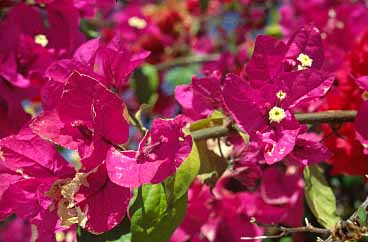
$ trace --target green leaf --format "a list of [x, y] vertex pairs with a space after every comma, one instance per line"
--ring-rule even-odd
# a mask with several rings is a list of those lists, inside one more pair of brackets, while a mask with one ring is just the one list
[[278, 24], [270, 24], [272, 25], [268, 25], [265, 29], [265, 33], [268, 35], [274, 36], [275, 37], [280, 38], [282, 37], [282, 33], [281, 26]]
[[154, 65], [148, 64], [144, 64], [141, 68], [143, 74], [148, 78], [149, 82], [149, 88], [153, 90], [155, 90], [158, 88], [159, 82], [159, 74], [157, 70]]
[[97, 38], [100, 34], [87, 20], [83, 19], [81, 19], [80, 24], [80, 28], [83, 33], [89, 38], [91, 39], [93, 38]]
[[191, 66], [177, 67], [173, 68], [167, 71], [164, 79], [170, 83], [173, 88], [174, 88], [179, 85], [183, 84], [187, 84], [191, 83], [192, 77], [194, 74], [198, 73], [199, 69], [199, 65], [189, 65]]
[[168, 241], [176, 228], [182, 221], [185, 215], [187, 203], [187, 190], [198, 173], [199, 167], [199, 156], [197, 147], [193, 145], [191, 153], [179, 168], [174, 175], [166, 179], [163, 183], [154, 185], [150, 184], [144, 185], [138, 189], [135, 190], [135, 195], [131, 202], [130, 208], [131, 220], [131, 242], [139, 242], [143, 241], [158, 242]]
[[279, 11], [275, 9], [272, 9], [270, 13], [270, 20], [268, 25], [266, 26], [265, 30], [265, 34], [274, 36], [274, 37], [278, 38], [282, 38], [282, 31], [281, 27], [279, 23], [280, 17]]
[[135, 71], [133, 77], [131, 84], [131, 88], [133, 89], [138, 100], [141, 104], [145, 103], [149, 104], [153, 104], [157, 99], [157, 90], [159, 83], [159, 75], [157, 69], [152, 65], [148, 64], [144, 64], [141, 68]]
[[365, 225], [367, 221], [367, 216], [365, 208], [361, 207], [360, 206], [357, 212], [359, 218], [360, 224]]
[[279, 242], [292, 242], [293, 241], [291, 237], [284, 237], [280, 239]]
[[323, 169], [317, 165], [312, 165], [314, 166], [309, 166], [304, 169], [305, 189], [305, 194], [308, 205], [314, 215], [317, 219], [320, 224], [326, 228], [330, 229], [334, 227], [335, 225], [340, 219], [336, 212], [336, 199], [334, 194], [332, 190], [328, 184], [324, 176]]
[[185, 194], [178, 200], [174, 202], [167, 197], [163, 184], [158, 184], [154, 185], [148, 184], [150, 185], [144, 185], [139, 191], [135, 203], [131, 206], [134, 212], [131, 219], [131, 234], [132, 232], [131, 242], [139, 242], [143, 241], [160, 242], [168, 241], [175, 230], [177, 226], [179, 226], [185, 215], [187, 200], [187, 194]]

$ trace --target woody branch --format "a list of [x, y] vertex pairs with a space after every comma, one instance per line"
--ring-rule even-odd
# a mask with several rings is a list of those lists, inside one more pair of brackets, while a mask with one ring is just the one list
[[[317, 242], [337, 242], [350, 241], [352, 237], [359, 238], [362, 236], [366, 236], [366, 234], [351, 234], [354, 233], [360, 233], [360, 230], [356, 230], [352, 231], [348, 228], [341, 228], [338, 226], [332, 229], [327, 229], [319, 228], [312, 226], [306, 218], [306, 226], [302, 227], [287, 227], [279, 226], [271, 225], [273, 226], [266, 225], [266, 227], [273, 227], [279, 230], [279, 234], [248, 237], [241, 237], [241, 240], [246, 240], [265, 239], [280, 238], [286, 236], [290, 234], [304, 232], [319, 234], [323, 236], [329, 236], [325, 241], [317, 237]], [[365, 200], [353, 214], [349, 218], [347, 221], [353, 221], [358, 219], [358, 209], [363, 208], [366, 212], [368, 205], [368, 195]], [[340, 234], [343, 238], [336, 239], [334, 234]], [[339, 221], [340, 224], [343, 221]], [[340, 229], [342, 231], [336, 231]], [[364, 226], [363, 224], [359, 226]]]
[[[327, 123], [334, 124], [338, 123], [351, 122], [355, 119], [357, 112], [353, 110], [332, 110], [334, 111], [329, 111], [309, 113], [299, 113], [295, 114], [296, 119], [301, 123], [306, 124]], [[224, 136], [236, 131], [230, 127], [226, 126], [217, 126], [215, 127], [207, 128], [196, 131], [191, 132], [192, 137], [196, 140], [201, 140], [211, 138], [216, 138]]]

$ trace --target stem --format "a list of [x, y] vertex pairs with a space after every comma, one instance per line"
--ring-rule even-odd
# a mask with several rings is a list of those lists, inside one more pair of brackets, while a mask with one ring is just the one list
[[219, 54], [211, 54], [209, 55], [196, 55], [190, 56], [180, 57], [167, 61], [160, 63], [156, 65], [157, 70], [164, 70], [173, 67], [178, 66], [182, 66], [192, 64], [207, 62], [219, 60], [220, 56]]
[[235, 133], [235, 130], [232, 129], [227, 127], [221, 126], [216, 126], [214, 127], [202, 129], [195, 131], [191, 132], [191, 136], [196, 140], [200, 140], [212, 138], [217, 138], [225, 136], [233, 132]]
[[[355, 119], [357, 112], [353, 110], [336, 110], [332, 111], [328, 111], [311, 113], [299, 113], [295, 114], [296, 119], [301, 123], [304, 124], [327, 123], [338, 123], [351, 122]], [[213, 127], [191, 132], [192, 137], [196, 140], [199, 140], [211, 138], [216, 138], [228, 135], [229, 133], [236, 132], [235, 130], [229, 127], [223, 126], [216, 126], [218, 127]]]
[[130, 119], [133, 123], [133, 126], [137, 128], [139, 132], [143, 135], [145, 134], [147, 130], [146, 129], [139, 120], [138, 120], [134, 114], [129, 111], [128, 110], [128, 114]]
[[116, 150], [121, 151], [126, 151], [126, 148], [124, 146], [120, 145], [113, 144], [112, 142], [104, 137], [102, 137], [102, 140], [108, 144], [114, 147]]
[[[333, 240], [331, 234], [334, 230], [319, 228], [312, 226], [306, 219], [306, 226], [302, 227], [291, 227], [291, 228], [280, 226], [281, 227], [273, 226], [266, 226], [269, 227], [276, 227], [279, 229], [280, 233], [273, 235], [268, 235], [249, 237], [241, 237], [241, 240], [246, 240], [265, 239], [280, 238], [292, 233], [306, 232], [315, 233], [323, 235], [331, 235], [325, 240], [318, 239], [317, 241], [329, 242], [333, 242], [336, 240]], [[357, 219], [358, 215], [358, 209], [362, 207], [365, 211], [366, 210], [368, 206], [368, 195], [365, 200], [359, 207], [350, 217], [348, 220], [353, 221], [351, 220]], [[336, 242], [342, 242], [340, 240]]]
[[311, 113], [299, 113], [295, 114], [296, 119], [301, 123], [305, 124], [326, 123], [337, 123], [350, 122], [354, 121], [355, 117], [356, 117], [357, 111], [353, 110], [332, 110], [328, 111]]

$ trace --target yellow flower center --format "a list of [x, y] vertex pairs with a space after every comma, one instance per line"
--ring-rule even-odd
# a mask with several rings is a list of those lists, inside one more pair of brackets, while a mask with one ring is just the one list
[[276, 93], [277, 98], [281, 101], [285, 99], [287, 95], [284, 91], [281, 90]]
[[275, 122], [280, 123], [286, 116], [284, 109], [283, 109], [279, 107], [276, 106], [272, 108], [269, 112], [269, 118], [270, 122]]
[[41, 45], [42, 47], [46, 47], [48, 44], [48, 40], [46, 36], [42, 34], [37, 34], [39, 35], [35, 35], [34, 40], [35, 43]]
[[62, 231], [58, 231], [57, 233], [56, 231], [55, 238], [57, 242], [61, 242], [65, 240], [65, 233]]
[[129, 26], [139, 29], [143, 29], [147, 26], [147, 22], [143, 19], [135, 16], [130, 18], [129, 18], [128, 22]]
[[312, 66], [313, 60], [307, 55], [303, 53], [300, 53], [298, 57], [297, 56], [297, 60], [302, 64], [298, 65], [298, 70], [304, 70]]

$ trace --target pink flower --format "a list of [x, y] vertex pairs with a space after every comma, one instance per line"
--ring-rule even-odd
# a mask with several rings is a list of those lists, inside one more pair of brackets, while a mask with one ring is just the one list
[[[304, 212], [304, 207], [303, 203], [304, 195], [304, 184], [303, 180], [302, 169], [295, 166], [287, 166], [285, 172], [275, 167], [270, 167], [263, 171], [263, 174], [260, 187], [260, 194], [263, 200], [268, 207], [268, 211], [263, 209], [259, 209], [260, 214], [258, 220], [262, 223], [283, 223], [292, 226], [300, 226], [302, 223]], [[283, 213], [275, 217], [269, 216], [271, 215], [267, 213], [273, 210], [277, 210], [277, 207], [283, 209]], [[273, 208], [268, 206], [274, 206]]]
[[183, 242], [189, 240], [199, 242], [228, 242], [232, 241], [237, 242], [243, 241], [240, 238], [244, 236], [257, 236], [262, 234], [262, 229], [251, 223], [248, 215], [242, 211], [243, 205], [243, 201], [240, 196], [232, 196], [218, 197], [217, 195], [213, 196], [207, 186], [197, 181], [193, 183], [193, 184], [188, 193], [188, 206], [186, 216], [183, 222], [174, 233], [170, 241], [171, 242]]
[[56, 2], [46, 6], [47, 20], [50, 28], [46, 28], [40, 9], [21, 3], [11, 8], [6, 19], [0, 24], [0, 30], [2, 33], [0, 40], [0, 53], [1, 58], [0, 67], [0, 76], [7, 80], [15, 86], [22, 87], [28, 87], [35, 84], [40, 85], [44, 80], [43, 74], [48, 65], [58, 58], [70, 56], [84, 38], [78, 30], [79, 16], [73, 6], [64, 3]]
[[[256, 175], [252, 166], [244, 167], [236, 169], [234, 173], [227, 172], [218, 181], [214, 189], [214, 193], [217, 198], [224, 199], [240, 199], [241, 203], [238, 208], [239, 213], [246, 214], [249, 218], [254, 217], [259, 223], [268, 224], [272, 224], [283, 223], [292, 226], [298, 226], [301, 224], [304, 210], [303, 205], [304, 187], [302, 173], [302, 169], [295, 166], [287, 166], [284, 172], [276, 167], [269, 167], [263, 170], [258, 170]], [[290, 213], [290, 208], [293, 208], [295, 213]], [[257, 182], [249, 182], [248, 179], [253, 179]]]
[[[155, 119], [152, 125], [151, 131], [147, 133], [140, 143], [137, 151], [124, 151], [120, 152], [112, 148], [109, 151], [106, 158], [106, 165], [110, 179], [116, 184], [127, 187], [138, 187], [143, 184], [152, 183], [159, 183], [174, 173], [177, 169], [187, 157], [191, 151], [192, 145], [192, 141], [191, 137], [185, 134], [183, 129], [186, 124], [185, 116], [178, 116], [172, 120], [167, 120]], [[151, 141], [147, 143], [148, 139]]]
[[8, 222], [0, 231], [0, 239], [1, 241], [14, 242], [18, 242], [31, 241], [32, 232], [31, 229], [31, 224], [27, 221], [20, 218], [15, 218], [15, 219]]
[[150, 57], [150, 62], [162, 61], [163, 57], [162, 55], [166, 46], [171, 46], [175, 44], [175, 41], [178, 37], [178, 32], [172, 27], [176, 24], [182, 24], [182, 19], [179, 13], [171, 9], [162, 8], [162, 10], [153, 8], [154, 12], [145, 11], [145, 8], [150, 6], [145, 1], [141, 2], [137, 1], [130, 4], [120, 11], [116, 12], [113, 17], [113, 20], [116, 25], [115, 29], [121, 37], [123, 41], [128, 43], [131, 48], [148, 50], [154, 52]]
[[57, 61], [50, 65], [46, 72], [46, 74], [50, 79], [43, 88], [41, 94], [44, 108], [48, 110], [54, 108], [61, 94], [65, 82], [74, 70], [97, 79], [109, 89], [116, 91], [120, 94], [128, 87], [129, 78], [135, 68], [137, 68], [149, 54], [146, 50], [135, 54], [129, 52], [122, 41], [119, 37], [115, 37], [111, 40], [95, 39], [86, 42], [77, 49], [72, 59], [65, 59]]
[[57, 102], [57, 106], [55, 110], [46, 112], [34, 120], [30, 126], [34, 132], [44, 138], [62, 146], [71, 149], [78, 150], [79, 154], [82, 159], [83, 169], [90, 170], [96, 167], [105, 159], [107, 150], [113, 146], [117, 146], [124, 143], [128, 140], [129, 130], [129, 124], [127, 120], [126, 108], [122, 100], [115, 94], [108, 90], [105, 86], [95, 79], [85, 75], [74, 72], [69, 78], [65, 84], [61, 96]]
[[[64, 179], [74, 174], [74, 170], [67, 162], [62, 159], [53, 146], [31, 133], [29, 129], [24, 129], [19, 134], [5, 138], [0, 140], [0, 148], [1, 152], [0, 167], [3, 167], [0, 178], [3, 185], [1, 189], [0, 198], [0, 221], [6, 218], [13, 213], [22, 218], [28, 220], [32, 223], [40, 216], [46, 216], [46, 208], [50, 203], [41, 190], [50, 185], [59, 178]], [[54, 241], [49, 239], [53, 236], [57, 218], [57, 214], [51, 216], [45, 217], [42, 227], [38, 227], [39, 232], [47, 231], [47, 234], [36, 241]]]
[[175, 95], [176, 99], [183, 108], [183, 113], [192, 119], [195, 120], [206, 117], [210, 114], [215, 110], [223, 107], [223, 102], [221, 92], [222, 82], [221, 84], [222, 75], [219, 71], [215, 71], [201, 78], [193, 76], [191, 84], [178, 86], [175, 91]]
[[10, 83], [0, 78], [0, 117], [1, 115], [0, 124], [0, 138], [16, 133], [22, 128], [24, 124], [30, 120], [30, 115], [26, 114], [22, 106], [22, 100], [33, 94], [33, 91], [28, 89], [24, 89], [12, 86]]
[[259, 167], [250, 165], [236, 168], [234, 172], [227, 171], [217, 182], [211, 194], [210, 188], [202, 184], [198, 180], [194, 182], [188, 193], [188, 205], [186, 217], [183, 222], [175, 232], [171, 238], [171, 242], [194, 241], [213, 241], [217, 242], [228, 241], [241, 241], [240, 237], [254, 237], [263, 233], [263, 229], [250, 222], [253, 217], [258, 223], [269, 224], [277, 224], [279, 223], [291, 226], [301, 226], [304, 210], [303, 201], [304, 195], [302, 169], [295, 166], [287, 166], [284, 171], [276, 167], [269, 167], [262, 171]]
[[355, 120], [354, 126], [357, 133], [357, 137], [360, 142], [362, 143], [364, 150], [364, 154], [368, 154], [368, 129], [367, 125], [368, 119], [368, 102], [366, 101], [367, 102], [363, 102], [358, 111], [357, 116]]
[[290, 1], [280, 8], [281, 16], [280, 24], [281, 24], [283, 33], [289, 38], [296, 29], [305, 24], [313, 23], [319, 28], [323, 34], [324, 45], [326, 48], [326, 61], [324, 65], [324, 69], [335, 70], [343, 63], [346, 54], [351, 48], [355, 38], [361, 34], [363, 29], [361, 26], [366, 26], [368, 22], [368, 10], [363, 2], [316, 1], [309, 1], [309, 2], [297, 0], [295, 1]]
[[308, 165], [315, 164], [326, 161], [332, 156], [332, 152], [329, 151], [327, 147], [320, 142], [320, 138], [316, 135], [308, 133], [304, 133], [298, 135], [293, 151], [284, 159], [288, 164], [297, 165]]
[[186, 216], [182, 224], [177, 228], [170, 241], [171, 242], [184, 242], [189, 240], [192, 241], [210, 241], [204, 238], [202, 240], [199, 238], [207, 236], [202, 236], [202, 227], [207, 223], [210, 218], [211, 210], [210, 200], [212, 199], [212, 195], [210, 191], [209, 187], [202, 184], [196, 179], [188, 191], [188, 204]]
[[130, 200], [132, 196], [132, 192], [129, 188], [117, 185], [110, 180], [108, 176], [105, 164], [103, 164], [87, 176], [87, 182], [88, 186], [82, 186], [79, 191], [74, 196], [75, 206], [79, 206], [83, 212], [85, 210], [86, 222], [84, 228], [88, 231], [95, 234], [100, 234], [110, 230], [119, 224], [126, 214]]
[[321, 39], [319, 32], [315, 27], [307, 26], [299, 30], [286, 44], [271, 37], [261, 36], [257, 38], [254, 53], [246, 68], [246, 79], [230, 74], [225, 78], [223, 92], [224, 101], [228, 110], [240, 127], [250, 135], [250, 140], [262, 143], [265, 159], [268, 164], [272, 164], [285, 158], [294, 148], [297, 136], [300, 132], [301, 127], [293, 116], [293, 109], [302, 103], [324, 95], [332, 84], [333, 79], [319, 70], [322, 66], [323, 62]]
[[56, 2], [60, 2], [63, 4], [72, 4], [72, 6], [78, 10], [81, 17], [90, 18], [91, 18], [95, 17], [97, 10], [102, 11], [103, 15], [104, 14], [110, 11], [111, 11], [116, 1], [112, 0], [71, 0], [73, 1], [67, 0], [60, 1], [56, 0], [36, 0], [36, 3], [48, 5]]
[[0, 192], [0, 220], [6, 219], [10, 214], [15, 214], [37, 226], [39, 236], [36, 241], [55, 241], [55, 231], [64, 230], [75, 224], [79, 224], [87, 230], [93, 233], [102, 233], [111, 229], [121, 222], [125, 214], [132, 194], [129, 188], [117, 186], [108, 179], [105, 164], [103, 163], [91, 171], [84, 173], [76, 172], [57, 152], [52, 144], [45, 141], [31, 133], [29, 129], [25, 129], [21, 133], [0, 140], [1, 157], [0, 162], [1, 171], [0, 176], [2, 186]]

